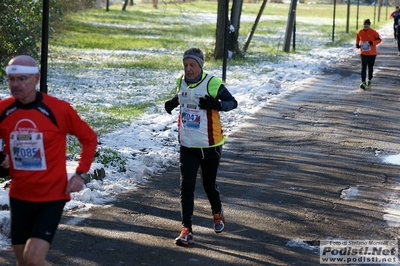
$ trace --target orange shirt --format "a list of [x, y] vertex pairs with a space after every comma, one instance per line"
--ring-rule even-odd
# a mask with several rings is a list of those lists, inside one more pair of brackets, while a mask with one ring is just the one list
[[[380, 42], [381, 44], [381, 39], [379, 33], [374, 30], [370, 28], [366, 30], [362, 29], [357, 33], [356, 38], [356, 44], [360, 45], [361, 49], [360, 50], [360, 54], [365, 55], [377, 55], [377, 51], [376, 47]], [[371, 45], [368, 44], [369, 41], [372, 41], [373, 44]]]

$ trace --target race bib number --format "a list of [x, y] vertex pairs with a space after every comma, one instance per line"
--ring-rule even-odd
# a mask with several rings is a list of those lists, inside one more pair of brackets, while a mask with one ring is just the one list
[[370, 45], [368, 42], [363, 42], [362, 41], [361, 46], [362, 51], [370, 51], [371, 50]]
[[[35, 124], [31, 120], [23, 119], [17, 124], [14, 130], [10, 134], [10, 149], [11, 153], [10, 156], [14, 166], [14, 169], [19, 170], [28, 170], [32, 171], [46, 170], [47, 168], [45, 157], [43, 139], [43, 134], [37, 131]], [[28, 123], [34, 127], [26, 127], [21, 129], [17, 126], [22, 122]]]
[[193, 130], [198, 130], [200, 127], [201, 115], [201, 111], [199, 110], [188, 108], [183, 108], [182, 113], [182, 124], [183, 128]]

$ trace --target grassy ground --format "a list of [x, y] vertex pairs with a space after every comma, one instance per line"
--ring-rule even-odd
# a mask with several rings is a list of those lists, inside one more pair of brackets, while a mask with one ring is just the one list
[[[217, 6], [217, 1], [198, 1], [181, 3], [161, 3], [158, 9], [154, 9], [148, 4], [138, 4], [128, 7], [126, 12], [121, 11], [121, 5], [111, 6], [109, 13], [103, 9], [92, 9], [69, 15], [66, 19], [63, 30], [55, 33], [50, 41], [50, 50], [53, 56], [59, 56], [62, 51], [73, 48], [92, 50], [96, 49], [115, 50], [166, 50], [163, 54], [140, 56], [126, 60], [120, 60], [111, 62], [98, 62], [96, 67], [143, 67], [155, 69], [160, 68], [173, 68], [180, 67], [180, 57], [175, 56], [175, 52], [180, 54], [188, 45], [202, 47], [208, 54], [212, 54], [215, 41], [215, 21]], [[315, 48], [309, 44], [318, 39], [319, 45], [328, 46], [337, 46], [354, 39], [357, 29], [357, 6], [351, 6], [348, 33], [346, 23], [347, 5], [337, 5], [336, 12], [334, 43], [332, 42], [333, 20], [333, 5], [319, 4], [298, 4], [296, 12], [296, 51], [301, 52]], [[283, 55], [282, 48], [288, 14], [289, 4], [268, 3], [264, 11], [248, 50], [247, 58], [237, 60], [235, 64], [248, 63], [255, 59], [271, 60], [272, 56]], [[245, 3], [243, 7], [239, 41], [242, 48], [253, 25], [261, 4], [257, 3]], [[359, 6], [358, 28], [362, 28], [362, 23], [365, 18], [370, 18], [373, 23], [372, 27], [376, 28], [388, 23], [385, 6], [382, 10], [381, 22], [377, 23], [374, 6]], [[73, 67], [88, 67], [83, 64], [75, 65], [71, 62]], [[220, 66], [220, 61], [214, 63]]]

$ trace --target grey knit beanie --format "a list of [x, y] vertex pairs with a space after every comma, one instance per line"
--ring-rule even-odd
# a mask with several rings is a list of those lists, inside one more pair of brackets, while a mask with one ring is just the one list
[[188, 58], [192, 58], [192, 59], [196, 60], [200, 67], [203, 68], [204, 62], [204, 55], [202, 51], [198, 48], [191, 48], [184, 52], [183, 59], [184, 60]]

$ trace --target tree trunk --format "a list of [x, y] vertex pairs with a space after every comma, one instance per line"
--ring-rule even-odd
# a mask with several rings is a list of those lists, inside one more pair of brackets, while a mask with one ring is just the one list
[[243, 50], [244, 53], [246, 53], [252, 38], [255, 32], [256, 28], [258, 24], [262, 14], [267, 3], [267, 0], [263, 0], [263, 2], [257, 16], [255, 21], [248, 36], [247, 37]]
[[130, 0], [125, 0], [124, 4], [122, 8], [122, 11], [126, 11], [126, 6], [127, 8], [128, 2]]
[[228, 48], [233, 54], [233, 56], [237, 56], [240, 52], [239, 44], [238, 42], [240, 25], [240, 21], [243, 2], [243, 0], [233, 0], [233, 2], [231, 12], [231, 24], [233, 27], [233, 32], [230, 31], [229, 38]]
[[224, 45], [225, 25], [226, 17], [225, 12], [229, 7], [229, 5], [226, 0], [218, 0], [217, 20], [216, 35], [216, 39], [214, 53], [214, 58], [217, 59], [222, 59], [224, 55]]
[[287, 53], [290, 52], [290, 48], [291, 38], [292, 37], [295, 23], [296, 15], [297, 4], [297, 0], [291, 0], [288, 16], [285, 34], [284, 44], [283, 47], [283, 51]]

